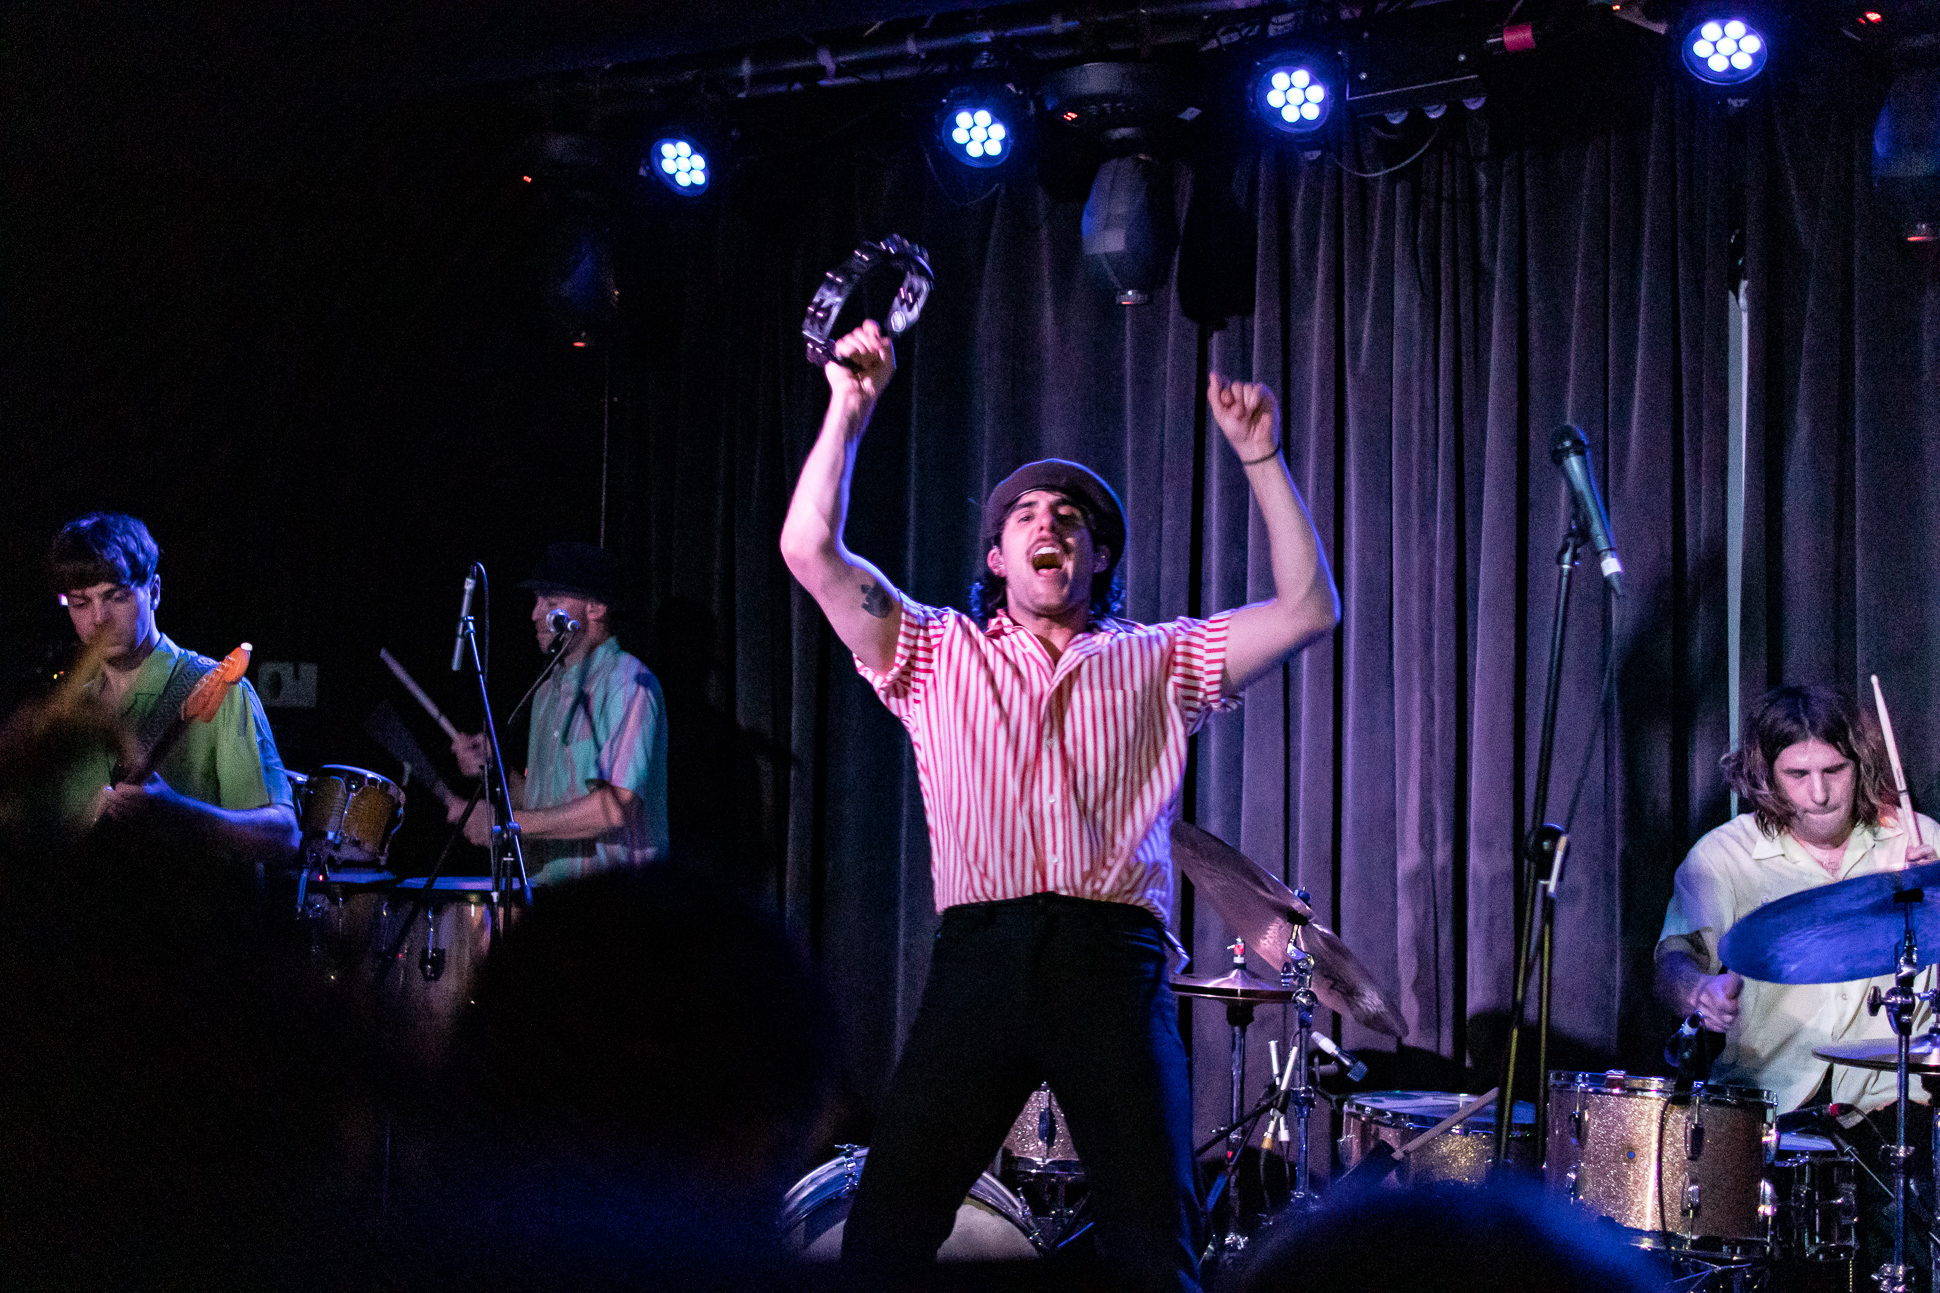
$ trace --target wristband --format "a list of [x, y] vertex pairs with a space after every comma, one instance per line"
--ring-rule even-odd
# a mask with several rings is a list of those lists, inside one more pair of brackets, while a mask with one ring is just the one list
[[1281, 447], [1277, 442], [1273, 449], [1267, 454], [1251, 460], [1240, 460], [1240, 465], [1247, 468], [1280, 456]]

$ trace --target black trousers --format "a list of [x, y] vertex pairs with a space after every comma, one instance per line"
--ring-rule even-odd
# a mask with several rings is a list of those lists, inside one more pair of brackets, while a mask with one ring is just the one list
[[1097, 1249], [1118, 1287], [1130, 1290], [1195, 1290], [1198, 1217], [1193, 1180], [1187, 1067], [1166, 970], [1168, 947], [1157, 919], [1139, 907], [1049, 895], [951, 908], [944, 913], [921, 1006], [896, 1068], [845, 1230], [844, 1262], [862, 1282], [894, 1282], [929, 1265], [952, 1228], [957, 1208], [994, 1155], [1034, 1087], [1048, 1079], [1063, 1111], [1093, 1199]]

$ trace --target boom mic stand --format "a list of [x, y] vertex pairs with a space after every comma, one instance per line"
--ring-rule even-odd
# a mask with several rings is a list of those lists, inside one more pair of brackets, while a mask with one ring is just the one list
[[[468, 648], [480, 690], [486, 743], [484, 776], [471, 795], [452, 832], [378, 969], [380, 983], [399, 956], [412, 928], [429, 905], [443, 867], [481, 798], [489, 794], [497, 823], [493, 831], [491, 908], [495, 934], [500, 898], [511, 886], [513, 868], [526, 906], [532, 906], [532, 892], [524, 860], [519, 829], [512, 813], [509, 785], [502, 762], [486, 676], [478, 646], [474, 616], [467, 614], [459, 621], [462, 644]], [[576, 634], [573, 627], [556, 634], [541, 672], [508, 716], [508, 723], [515, 719], [562, 660]], [[436, 977], [429, 965], [424, 969], [428, 977]]]
[[[1537, 925], [1542, 925], [1537, 1051], [1538, 1083], [1545, 1081], [1550, 999], [1551, 934], [1553, 929], [1554, 891], [1543, 901], [1542, 891], [1544, 872], [1557, 873], [1558, 842], [1567, 840], [1559, 827], [1545, 823], [1571, 583], [1585, 535], [1575, 508], [1558, 555], [1558, 581], [1531, 821], [1536, 822], [1520, 848], [1519, 887], [1512, 996], [1493, 1147], [1493, 1169], [1505, 1167], [1514, 1122], [1515, 1086], [1532, 959], [1537, 955]], [[1547, 1093], [1540, 1089], [1533, 1094], [1534, 1142], [1539, 1158], [1547, 1141]]]

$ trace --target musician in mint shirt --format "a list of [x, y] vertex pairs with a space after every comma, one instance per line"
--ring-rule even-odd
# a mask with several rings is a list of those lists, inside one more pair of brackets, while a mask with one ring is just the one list
[[[555, 883], [617, 868], [638, 866], [664, 856], [668, 849], [666, 708], [658, 681], [642, 662], [622, 649], [612, 632], [609, 615], [623, 588], [617, 559], [602, 549], [582, 543], [550, 544], [532, 579], [522, 584], [536, 595], [532, 619], [541, 649], [552, 646], [551, 612], [562, 611], [581, 626], [570, 638], [558, 667], [534, 695], [524, 774], [509, 776], [528, 872], [533, 884]], [[454, 739], [453, 749], [466, 775], [481, 775], [484, 751], [482, 735]], [[489, 843], [489, 815], [475, 812], [467, 822], [467, 836], [480, 845]]]
[[[143, 821], [227, 853], [266, 863], [288, 862], [299, 839], [290, 786], [258, 697], [245, 679], [233, 686], [212, 720], [188, 724], [153, 774], [140, 784], [109, 784], [115, 770], [107, 753], [93, 754], [76, 772], [68, 798], [69, 819]], [[155, 744], [169, 725], [155, 710], [162, 703], [177, 711], [192, 682], [214, 663], [180, 647], [158, 629], [154, 615], [160, 602], [159, 549], [144, 523], [125, 514], [96, 512], [69, 522], [55, 537], [50, 558], [50, 577], [79, 637], [86, 643], [103, 634], [103, 664], [88, 690], [123, 721], [136, 759]]]

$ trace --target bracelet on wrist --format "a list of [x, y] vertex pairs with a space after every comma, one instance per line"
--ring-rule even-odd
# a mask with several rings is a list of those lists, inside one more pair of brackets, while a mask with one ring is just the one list
[[1268, 461], [1279, 456], [1281, 447], [1277, 442], [1272, 450], [1266, 454], [1252, 460], [1240, 460], [1240, 465], [1247, 467]]

